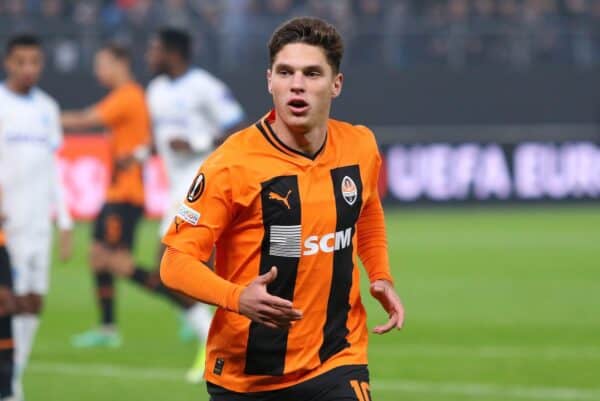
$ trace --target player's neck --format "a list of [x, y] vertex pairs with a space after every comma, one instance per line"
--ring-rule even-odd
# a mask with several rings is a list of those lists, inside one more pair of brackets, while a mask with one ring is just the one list
[[189, 65], [187, 64], [175, 64], [171, 66], [171, 67], [168, 74], [171, 79], [176, 79], [184, 75], [189, 69]]
[[295, 130], [288, 126], [280, 119], [276, 119], [272, 124], [273, 129], [278, 138], [287, 146], [308, 156], [312, 157], [322, 148], [326, 139], [327, 131], [327, 124], [313, 127], [310, 130], [306, 131]]
[[124, 74], [116, 77], [115, 78], [112, 86], [114, 90], [130, 83], [134, 81], [134, 80], [131, 74]]
[[13, 80], [8, 79], [4, 82], [6, 83], [6, 87], [12, 92], [18, 95], [27, 95], [31, 92], [32, 88], [33, 87], [24, 86], [20, 85], [16, 82]]

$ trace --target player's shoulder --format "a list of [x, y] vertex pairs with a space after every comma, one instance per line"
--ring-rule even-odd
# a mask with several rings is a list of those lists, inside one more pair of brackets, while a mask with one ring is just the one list
[[329, 127], [345, 142], [347, 142], [362, 146], [377, 146], [375, 135], [371, 129], [364, 125], [358, 124], [352, 124], [341, 120], [329, 119]]
[[148, 93], [152, 93], [158, 91], [158, 90], [162, 90], [168, 82], [168, 78], [166, 75], [162, 74], [155, 77], [148, 83], [147, 87], [147, 91]]
[[221, 80], [206, 70], [198, 67], [194, 67], [188, 71], [186, 76], [186, 80], [192, 85], [203, 88], [204, 90], [214, 88], [219, 88], [224, 84]]
[[137, 96], [141, 95], [142, 96], [144, 95], [145, 91], [144, 92], [144, 87], [139, 83], [135, 81], [132, 82], [126, 86], [126, 90], [131, 93], [132, 93]]
[[216, 78], [210, 73], [206, 70], [199, 67], [192, 67], [187, 73], [187, 74], [186, 78], [192, 80], [212, 80]]
[[205, 163], [222, 165], [224, 167], [230, 167], [246, 163], [256, 144], [257, 139], [259, 139], [260, 133], [255, 125], [251, 125], [230, 135], [220, 146], [215, 149], [207, 159]]
[[59, 104], [52, 96], [42, 89], [38, 87], [32, 88], [32, 95], [37, 103], [43, 104], [57, 110], [59, 109]]

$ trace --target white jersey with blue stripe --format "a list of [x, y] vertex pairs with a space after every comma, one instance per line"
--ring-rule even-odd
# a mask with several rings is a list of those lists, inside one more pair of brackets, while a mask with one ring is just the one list
[[[171, 197], [182, 199], [189, 184], [205, 158], [213, 149], [213, 141], [230, 129], [241, 123], [244, 117], [243, 110], [224, 83], [204, 70], [197, 68], [191, 68], [183, 75], [174, 79], [164, 75], [158, 76], [151, 81], [147, 89], [147, 97], [153, 124], [153, 131], [156, 148], [166, 167]], [[195, 151], [191, 154], [184, 154], [173, 151], [169, 146], [169, 141], [175, 138], [186, 139]]]
[[53, 206], [57, 203], [58, 185], [55, 153], [62, 143], [63, 136], [60, 124], [59, 107], [55, 100], [38, 88], [34, 88], [25, 96], [12, 91], [4, 84], [0, 84], [0, 185], [2, 189], [2, 207], [6, 220], [5, 224], [7, 231], [20, 230], [46, 232], [50, 230]]

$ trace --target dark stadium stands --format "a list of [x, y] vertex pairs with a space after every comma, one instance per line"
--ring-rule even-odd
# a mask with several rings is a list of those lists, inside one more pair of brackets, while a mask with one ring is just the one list
[[362, 64], [380, 63], [392, 68], [407, 68], [424, 64], [446, 65], [456, 69], [472, 65], [503, 65], [522, 70], [540, 64], [574, 65], [584, 68], [600, 64], [600, 0], [293, 0], [167, 0], [163, 1], [141, 0], [1, 0], [0, 5], [0, 38], [16, 31], [35, 30], [45, 35], [48, 50], [52, 57], [52, 67], [64, 72], [88, 67], [94, 47], [108, 39], [115, 39], [134, 44], [140, 58], [149, 32], [163, 25], [172, 25], [189, 29], [197, 39], [196, 55], [204, 64], [221, 69], [234, 69], [242, 65], [264, 60], [264, 43], [274, 26], [293, 15], [313, 15], [323, 17], [334, 23], [344, 34], [347, 44], [348, 57], [345, 63]]

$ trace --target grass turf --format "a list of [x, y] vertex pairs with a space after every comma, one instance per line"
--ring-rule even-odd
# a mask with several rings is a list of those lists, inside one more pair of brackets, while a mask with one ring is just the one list
[[[370, 364], [373, 398], [377, 401], [415, 400], [432, 401], [469, 400], [600, 400], [600, 208], [573, 208], [388, 210], [386, 214], [392, 264], [398, 288], [407, 309], [406, 328], [401, 332], [371, 337]], [[178, 318], [175, 308], [125, 282], [119, 282], [117, 313], [125, 342], [119, 350], [75, 350], [68, 343], [72, 334], [92, 327], [96, 320], [91, 278], [85, 263], [91, 226], [81, 223], [76, 229], [74, 258], [66, 264], [54, 263], [51, 288], [41, 326], [25, 378], [27, 400], [93, 401], [118, 400], [207, 400], [205, 385], [191, 385], [183, 382], [183, 374], [194, 356], [195, 344], [182, 344], [177, 338]], [[137, 259], [149, 266], [154, 262], [157, 226], [155, 222], [143, 222], [138, 235]], [[370, 327], [385, 320], [385, 314], [364, 291]]]

